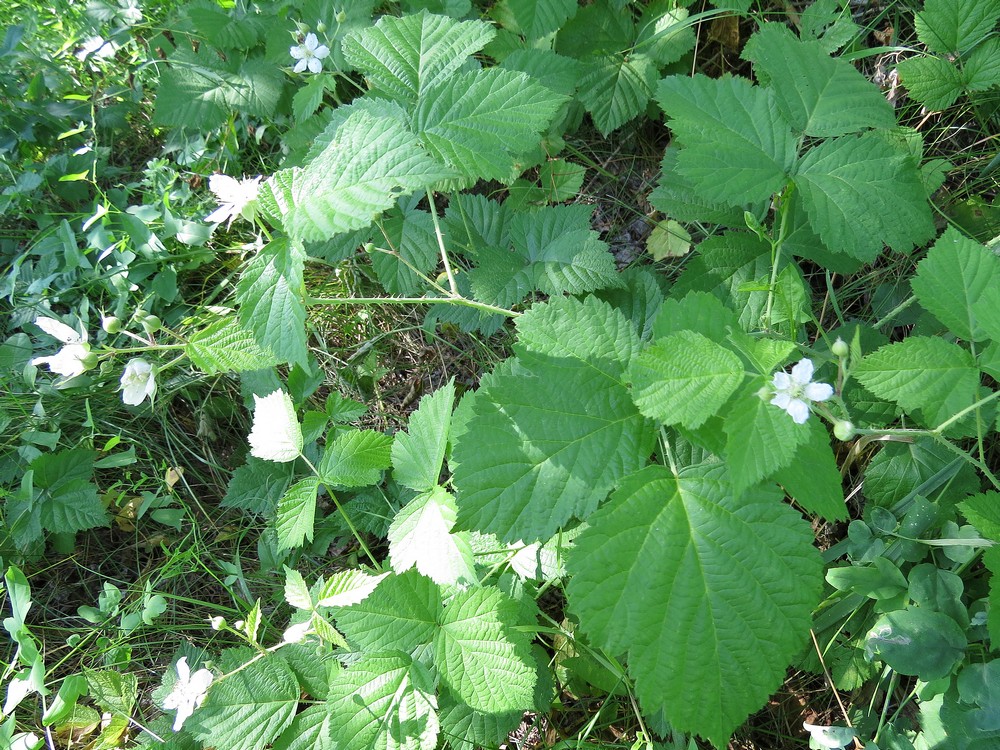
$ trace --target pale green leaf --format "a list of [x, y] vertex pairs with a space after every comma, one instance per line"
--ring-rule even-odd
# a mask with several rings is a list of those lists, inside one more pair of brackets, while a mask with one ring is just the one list
[[279, 550], [292, 549], [300, 546], [306, 541], [312, 541], [319, 481], [318, 477], [308, 477], [299, 481], [287, 490], [278, 504], [275, 519], [275, 525]]
[[236, 297], [239, 304], [239, 319], [243, 326], [252, 332], [256, 340], [264, 350], [272, 352], [281, 362], [304, 363], [307, 358], [305, 324], [305, 309], [303, 297], [303, 273], [305, 254], [300, 246], [282, 237], [269, 243], [248, 261], [236, 286]]
[[352, 569], [333, 574], [325, 583], [320, 591], [317, 606], [344, 607], [360, 603], [366, 599], [376, 588], [380, 582], [391, 573], [388, 572], [375, 576], [356, 569]]
[[467, 582], [477, 581], [472, 552], [466, 533], [462, 532], [451, 533], [457, 516], [454, 498], [440, 486], [418, 495], [399, 511], [388, 531], [389, 555], [393, 570], [398, 574], [414, 567], [419, 572], [439, 584], [454, 584], [463, 579]]
[[944, 54], [957, 53], [969, 49], [995, 30], [996, 23], [1000, 15], [1000, 0], [926, 0], [923, 11], [917, 13], [914, 19], [914, 24], [919, 39], [933, 51]]
[[417, 409], [410, 415], [406, 432], [396, 432], [391, 453], [394, 479], [401, 484], [417, 491], [429, 490], [437, 485], [448, 442], [452, 411], [455, 401], [455, 386], [453, 379], [432, 394], [421, 398]]
[[533, 694], [537, 676], [528, 640], [525, 635], [513, 629], [517, 622], [518, 605], [497, 588], [472, 588], [453, 597], [445, 608], [435, 638], [434, 662], [443, 680], [454, 694], [473, 709], [493, 714], [499, 714], [515, 710], [525, 710], [533, 706]]
[[979, 380], [979, 372], [970, 353], [953, 343], [937, 337], [911, 336], [903, 341], [887, 345], [866, 356], [853, 370], [852, 375], [874, 395], [895, 402], [906, 411], [922, 410], [928, 425], [933, 427], [973, 402]]
[[828, 137], [851, 133], [870, 128], [893, 128], [896, 124], [893, 108], [886, 100], [881, 91], [844, 59], [830, 57], [819, 42], [799, 41], [783, 24], [771, 23], [763, 26], [746, 44], [742, 56], [753, 62], [758, 81], [773, 88], [779, 110], [795, 131], [814, 137]]
[[741, 495], [732, 492], [722, 464], [691, 466], [675, 476], [662, 467], [650, 467], [626, 479], [578, 539], [569, 563], [575, 572], [568, 585], [568, 599], [585, 632], [609, 653], [629, 652], [629, 672], [635, 680], [637, 695], [645, 711], [661, 710], [674, 729], [699, 734], [720, 748], [748, 714], [762, 705], [785, 677], [787, 664], [806, 643], [812, 610], [819, 600], [822, 565], [808, 524], [771, 489], [758, 488]]
[[633, 387], [633, 401], [644, 415], [668, 425], [680, 424], [691, 429], [697, 429], [724, 404], [744, 379], [744, 368], [736, 355], [702, 335], [691, 331], [682, 331], [660, 339], [636, 358], [630, 367], [629, 378]]
[[427, 89], [446, 81], [465, 64], [468, 57], [483, 48], [496, 35], [490, 25], [481, 21], [458, 21], [442, 16], [423, 12], [402, 17], [384, 16], [373, 26], [346, 37], [343, 46], [344, 55], [350, 64], [365, 74], [374, 95], [387, 97], [410, 105], [415, 104]]
[[648, 55], [640, 53], [626, 56], [622, 52], [589, 60], [578, 84], [578, 98], [590, 114], [598, 130], [605, 136], [641, 114], [653, 95], [658, 74], [655, 60]]
[[273, 741], [293, 720], [299, 700], [299, 687], [292, 670], [279, 655], [269, 655], [255, 661], [212, 685], [204, 702], [185, 726], [207, 745], [235, 750], [257, 750]]
[[695, 47], [696, 41], [694, 26], [689, 20], [690, 11], [671, 2], [661, 1], [647, 4], [638, 23], [638, 32], [635, 49], [651, 56], [661, 68], [679, 60]]
[[858, 137], [847, 136], [827, 140], [811, 150], [800, 161], [794, 178], [801, 201], [816, 233], [830, 250], [847, 254], [864, 261], [874, 260], [885, 245], [902, 252], [933, 236], [934, 228], [924, 189], [913, 159], [879, 134], [867, 133]]
[[683, 257], [691, 250], [691, 234], [675, 220], [671, 219], [658, 222], [654, 227], [646, 241], [646, 250], [657, 262], [666, 258]]
[[734, 205], [768, 199], [786, 184], [795, 160], [795, 140], [787, 123], [774, 115], [777, 105], [773, 90], [753, 86], [745, 79], [725, 76], [719, 80], [697, 75], [693, 77], [670, 76], [660, 82], [657, 92], [657, 101], [670, 120], [669, 125], [682, 146], [677, 157], [678, 172], [691, 183], [701, 200]]
[[313, 601], [309, 589], [302, 576], [298, 571], [285, 566], [284, 569], [286, 577], [284, 592], [285, 599], [290, 605], [299, 609], [309, 610], [313, 610]]
[[962, 73], [950, 62], [944, 58], [933, 56], [913, 57], [900, 61], [897, 66], [900, 82], [906, 87], [908, 95], [931, 110], [942, 110], [952, 105], [963, 92], [964, 84]]
[[817, 515], [828, 521], [845, 520], [848, 515], [843, 488], [843, 480], [830, 444], [830, 439], [822, 422], [810, 419], [807, 424], [809, 431], [808, 439], [797, 448], [794, 462], [774, 472], [773, 479], [784, 487], [789, 496], [808, 513]]
[[379, 483], [383, 469], [390, 468], [392, 437], [370, 430], [351, 430], [344, 432], [339, 428], [334, 428], [327, 439], [327, 445], [318, 467], [320, 477], [323, 484], [356, 487]]
[[226, 317], [218, 320], [191, 335], [187, 340], [185, 351], [193, 364], [207, 374], [211, 375], [226, 372], [237, 372], [263, 369], [278, 365], [281, 361], [273, 354], [258, 344], [253, 334], [239, 323], [235, 317]]
[[578, 6], [576, 0], [503, 0], [491, 9], [491, 15], [504, 27], [522, 36], [528, 41], [542, 38], [560, 29], [566, 21], [576, 13]]
[[525, 73], [554, 92], [568, 96], [574, 93], [583, 67], [580, 61], [560, 55], [548, 49], [529, 48], [516, 50], [502, 60], [501, 67]]
[[949, 228], [938, 240], [919, 264], [911, 284], [919, 302], [959, 338], [968, 341], [983, 341], [988, 335], [979, 322], [980, 311], [990, 320], [1000, 317], [1000, 312], [995, 309], [980, 309], [978, 304], [984, 293], [1000, 284], [1000, 258], [978, 243], [963, 236], [957, 229]]
[[433, 639], [441, 606], [441, 595], [437, 585], [414, 570], [403, 574], [389, 576], [378, 585], [377, 594], [338, 612], [336, 616], [337, 624], [353, 645], [366, 652], [393, 650], [408, 652], [421, 645], [430, 643]]

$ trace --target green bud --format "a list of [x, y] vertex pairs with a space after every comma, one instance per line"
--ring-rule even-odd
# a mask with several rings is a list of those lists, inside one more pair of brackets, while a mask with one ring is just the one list
[[157, 331], [162, 327], [162, 322], [156, 315], [147, 315], [141, 320], [141, 324], [144, 330], [149, 334], [155, 333]]
[[852, 439], [856, 433], [855, 426], [850, 421], [844, 420], [839, 420], [834, 424], [833, 431], [836, 438], [842, 441], [846, 441]]
[[121, 331], [122, 327], [121, 321], [116, 316], [102, 316], [102, 320], [101, 324], [104, 331], [109, 334], [115, 334]]
[[317, 24], [316, 29], [317, 33], [321, 34], [325, 33], [327, 28], [325, 24], [320, 20]]
[[831, 352], [840, 359], [847, 357], [849, 353], [849, 347], [847, 343], [838, 337], [831, 347]]
[[79, 361], [86, 371], [98, 366], [100, 360], [96, 353], [88, 351], [86, 354], [80, 357]]
[[338, 24], [343, 24], [347, 19], [347, 14], [342, 10], [336, 14], [336, 20]]
[[758, 390], [757, 395], [762, 401], [769, 402], [774, 395], [773, 390], [767, 386], [763, 386]]

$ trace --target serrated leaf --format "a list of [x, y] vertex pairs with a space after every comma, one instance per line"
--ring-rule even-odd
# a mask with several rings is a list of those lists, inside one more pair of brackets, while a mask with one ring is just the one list
[[454, 176], [454, 172], [435, 161], [423, 148], [415, 135], [394, 119], [374, 116], [367, 111], [359, 110], [350, 115], [337, 129], [334, 139], [306, 167], [290, 171], [289, 202], [283, 220], [284, 227], [293, 238], [302, 241], [321, 241], [341, 233], [370, 226], [374, 216], [394, 205], [398, 196], [426, 188], [438, 181]]
[[893, 128], [896, 124], [893, 109], [881, 92], [846, 60], [829, 56], [820, 43], [797, 40], [784, 24], [765, 24], [747, 43], [741, 56], [753, 62], [758, 81], [772, 87], [780, 112], [796, 131], [814, 137], [828, 137], [857, 132], [869, 128]]
[[981, 44], [974, 50], [965, 63], [963, 71], [966, 88], [971, 91], [983, 91], [1000, 84], [1000, 38], [993, 37]]
[[586, 175], [586, 169], [581, 165], [572, 163], [563, 159], [549, 159], [539, 169], [538, 181], [542, 188], [547, 193], [546, 200], [551, 203], [557, 203], [571, 200], [579, 193]]
[[810, 420], [807, 424], [809, 431], [808, 439], [797, 448], [794, 462], [774, 473], [774, 478], [798, 504], [808, 512], [819, 516], [829, 521], [844, 520], [848, 517], [843, 488], [843, 480], [830, 444], [830, 438], [819, 420]]
[[284, 592], [285, 599], [290, 605], [299, 609], [308, 610], [313, 610], [313, 603], [309, 588], [302, 576], [298, 571], [285, 566], [284, 569], [286, 577]]
[[389, 254], [375, 247], [370, 253], [372, 265], [383, 287], [389, 294], [405, 296], [419, 295], [427, 285], [421, 275], [426, 276], [436, 268], [438, 260], [438, 247], [431, 215], [423, 211], [394, 211], [378, 224]]
[[658, 72], [654, 59], [648, 55], [639, 53], [626, 56], [622, 52], [597, 58], [589, 61], [578, 83], [578, 98], [593, 118], [594, 124], [602, 135], [606, 136], [643, 112], [654, 93]]
[[69, 534], [108, 524], [108, 515], [98, 496], [98, 488], [91, 481], [94, 465], [94, 452], [82, 448], [43, 454], [34, 459], [28, 469], [33, 472], [34, 502], [42, 528], [52, 532]]
[[337, 738], [337, 746], [343, 750], [432, 750], [436, 747], [439, 728], [436, 711], [437, 702], [431, 677], [421, 665], [402, 653], [367, 654], [357, 663], [338, 673], [330, 685], [331, 723], [332, 734]]
[[804, 644], [821, 586], [821, 564], [809, 526], [771, 489], [757, 488], [740, 496], [731, 491], [723, 465], [691, 466], [676, 477], [662, 467], [649, 467], [625, 480], [580, 536], [570, 559], [569, 601], [584, 630], [609, 653], [629, 652], [629, 672], [635, 679], [637, 695], [646, 712], [661, 710], [674, 729], [700, 734], [721, 748], [750, 712], [759, 707], [784, 678], [787, 664]]
[[222, 507], [238, 508], [268, 517], [272, 516], [291, 479], [293, 465], [262, 460], [249, 456], [246, 464], [236, 470], [230, 480], [225, 497], [221, 503]]
[[629, 378], [633, 387], [633, 401], [644, 415], [668, 425], [679, 424], [691, 429], [698, 428], [723, 405], [744, 379], [744, 368], [736, 355], [702, 335], [691, 331], [681, 331], [659, 340], [636, 358], [630, 367]]
[[410, 415], [406, 432], [396, 432], [391, 452], [393, 475], [397, 482], [416, 491], [425, 491], [435, 487], [438, 482], [448, 441], [452, 411], [455, 401], [455, 387], [453, 379], [432, 394], [421, 398], [417, 409]]
[[690, 13], [687, 8], [677, 6], [671, 2], [655, 2], [647, 5], [638, 24], [638, 34], [634, 48], [652, 56], [660, 67], [676, 62], [695, 47], [696, 39], [692, 23], [688, 21]]
[[299, 687], [293, 672], [279, 655], [271, 655], [249, 663], [242, 669], [213, 684], [205, 700], [188, 725], [195, 736], [209, 745], [237, 750], [255, 750], [268, 744], [284, 730], [293, 720], [298, 703]]
[[344, 607], [360, 603], [365, 600], [390, 573], [386, 572], [380, 575], [371, 575], [359, 570], [349, 570], [336, 573], [329, 578], [320, 591], [317, 606]]
[[477, 581], [472, 552], [466, 533], [451, 533], [456, 517], [456, 505], [453, 497], [440, 486], [416, 496], [398, 513], [388, 531], [389, 553], [392, 568], [398, 574], [414, 567], [422, 574], [441, 585], [458, 583], [462, 579], [468, 582]]
[[914, 25], [919, 39], [933, 51], [944, 54], [961, 52], [973, 46], [994, 31], [1000, 12], [1000, 0], [926, 0], [923, 11], [918, 12], [914, 19]]
[[575, 0], [503, 0], [491, 9], [491, 14], [501, 25], [522, 36], [528, 41], [542, 38], [560, 29], [566, 21], [576, 13], [578, 7]]
[[483, 48], [496, 34], [490, 25], [481, 21], [458, 21], [445, 17], [422, 12], [401, 17], [383, 16], [373, 27], [362, 30], [346, 38], [343, 45], [344, 55], [350, 64], [365, 74], [373, 93], [408, 104], [415, 104], [426, 90], [449, 79], [466, 61], [468, 57]]
[[474, 400], [474, 414], [463, 434], [456, 437], [452, 457], [453, 480], [458, 490], [459, 526], [495, 533], [507, 541], [522, 540], [529, 542], [549, 537], [572, 516], [584, 517], [596, 507], [618, 479], [643, 466], [652, 444], [648, 424], [635, 408], [622, 381], [623, 372], [640, 347], [639, 337], [623, 315], [592, 297], [581, 303], [573, 298], [560, 298], [534, 307], [518, 319], [520, 371], [497, 376]]
[[239, 304], [238, 314], [241, 324], [250, 330], [258, 343], [282, 362], [304, 364], [307, 358], [305, 326], [305, 309], [303, 297], [303, 274], [305, 254], [300, 245], [282, 238], [272, 241], [251, 258], [244, 269], [236, 287], [236, 297]]
[[278, 550], [298, 548], [306, 541], [312, 541], [319, 481], [318, 477], [308, 477], [299, 481], [287, 490], [278, 504], [275, 519], [275, 529], [277, 533]]
[[554, 92], [568, 96], [574, 93], [583, 66], [579, 61], [558, 54], [548, 49], [529, 48], [516, 50], [502, 60], [501, 67], [525, 73]]
[[800, 161], [794, 178], [802, 204], [818, 236], [830, 250], [847, 254], [864, 261], [873, 261], [885, 244], [896, 250], [905, 251], [931, 237], [934, 229], [924, 189], [914, 162], [905, 152], [895, 147], [880, 134], [867, 133], [858, 137], [846, 136], [825, 141], [808, 152]]
[[427, 150], [436, 158], [460, 174], [473, 179], [485, 178], [508, 182], [516, 175], [515, 159], [535, 144], [565, 99], [522, 73], [494, 68], [459, 74], [423, 93], [413, 116], [413, 127]]
[[516, 623], [518, 605], [497, 588], [476, 588], [456, 594], [444, 609], [435, 638], [434, 662], [444, 681], [455, 695], [473, 709], [493, 714], [516, 710], [525, 710], [533, 706], [533, 694], [537, 675], [527, 638], [511, 628]]
[[1000, 542], [1000, 493], [994, 492], [980, 493], [957, 504], [962, 513], [977, 529], [985, 537]]
[[331, 434], [337, 434], [333, 440], [328, 439], [326, 448], [318, 467], [321, 480], [324, 484], [357, 487], [378, 483], [381, 477], [381, 473], [391, 465], [392, 437], [370, 430], [352, 430], [338, 434], [339, 429], [335, 427]]
[[660, 339], [684, 331], [691, 331], [702, 335], [715, 342], [725, 341], [731, 329], [739, 329], [739, 322], [734, 312], [715, 296], [709, 293], [700, 291], [673, 295], [663, 303], [654, 324], [653, 331], [654, 339]]
[[185, 348], [185, 352], [195, 366], [210, 375], [228, 372], [237, 372], [262, 369], [278, 365], [282, 361], [272, 353], [259, 345], [252, 332], [241, 325], [235, 317], [228, 317], [216, 321], [188, 338]]
[[348, 639], [362, 651], [398, 650], [408, 653], [418, 646], [429, 643], [433, 640], [439, 612], [441, 608], [441, 598], [438, 586], [414, 570], [403, 574], [389, 576], [378, 585], [377, 594], [370, 597], [337, 613], [337, 623]]
[[332, 730], [332, 705], [328, 703], [309, 706], [297, 715], [289, 726], [275, 741], [273, 745], [273, 750], [337, 750]]
[[942, 110], [952, 105], [963, 92], [964, 84], [962, 73], [950, 62], [944, 58], [933, 56], [914, 57], [900, 61], [897, 67], [899, 77], [911, 98], [923, 104], [930, 110]]
[[856, 366], [852, 373], [862, 385], [878, 397], [893, 401], [909, 413], [921, 409], [929, 426], [935, 426], [973, 402], [979, 380], [979, 372], [970, 353], [955, 344], [940, 338], [912, 336], [903, 341], [887, 345], [868, 355]]
[[758, 392], [765, 381], [759, 377], [746, 387], [736, 398], [725, 421], [726, 443], [726, 462], [729, 467], [733, 492], [738, 494], [792, 462], [799, 446], [809, 440], [809, 430], [806, 424], [798, 424], [782, 409], [759, 397]]
[[786, 122], [773, 114], [776, 108], [775, 94], [772, 90], [753, 86], [745, 79], [726, 76], [719, 80], [697, 75], [693, 77], [671, 76], [661, 80], [655, 98], [670, 120], [670, 127], [682, 145], [677, 158], [678, 172], [692, 184], [699, 197], [710, 202], [732, 205], [767, 200], [786, 184], [795, 161], [795, 140]]
[[967, 341], [982, 341], [989, 335], [980, 322], [980, 314], [990, 322], [1000, 317], [1000, 313], [994, 308], [983, 308], [978, 305], [984, 294], [1000, 283], [1000, 258], [983, 246], [963, 236], [957, 229], [948, 228], [919, 264], [911, 284], [919, 302], [958, 337]]
[[501, 714], [488, 714], [476, 711], [462, 703], [442, 697], [439, 715], [442, 734], [448, 738], [449, 744], [459, 750], [475, 750], [481, 747], [500, 747], [505, 739], [517, 726], [524, 713], [519, 710]]
[[707, 200], [697, 194], [693, 182], [680, 174], [677, 168], [679, 149], [675, 147], [668, 147], [664, 153], [661, 165], [661, 172], [657, 185], [648, 197], [650, 204], [664, 214], [680, 221], [689, 222], [710, 222], [732, 227], [741, 227], [745, 225], [743, 206], [736, 207]]

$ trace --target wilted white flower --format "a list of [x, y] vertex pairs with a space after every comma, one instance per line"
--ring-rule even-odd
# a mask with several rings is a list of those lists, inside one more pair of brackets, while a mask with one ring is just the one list
[[151, 364], [144, 360], [139, 358], [131, 360], [127, 363], [120, 381], [122, 389], [122, 398], [124, 403], [133, 406], [141, 404], [147, 396], [152, 400], [156, 391], [155, 371]]
[[185, 722], [202, 703], [213, 680], [213, 674], [208, 669], [200, 669], [192, 675], [186, 657], [182, 657], [175, 666], [177, 677], [171, 692], [165, 699], [163, 705], [165, 709], [176, 709], [177, 713], [173, 726], [173, 731], [179, 731]]
[[824, 726], [803, 722], [803, 726], [810, 734], [810, 747], [821, 748], [832, 750], [840, 750], [854, 744], [856, 733], [854, 729], [846, 727]]
[[81, 374], [97, 364], [97, 356], [91, 353], [86, 333], [82, 333], [55, 319], [46, 317], [38, 317], [34, 322], [38, 327], [64, 344], [56, 354], [51, 356], [33, 358], [30, 363], [35, 366], [44, 364], [54, 373], [70, 378]]
[[810, 413], [809, 403], [824, 401], [833, 396], [833, 388], [829, 384], [812, 382], [814, 367], [810, 359], [802, 359], [792, 368], [791, 373], [778, 372], [773, 375], [772, 386], [775, 393], [770, 403], [786, 411], [798, 425], [805, 423]]
[[216, 197], [219, 207], [204, 220], [210, 223], [221, 223], [228, 220], [227, 227], [231, 226], [233, 220], [243, 215], [247, 218], [252, 218], [260, 183], [262, 176], [238, 180], [232, 177], [221, 174], [214, 174], [209, 177], [209, 188]]
[[301, 73], [307, 69], [313, 73], [320, 73], [323, 67], [322, 60], [330, 54], [329, 48], [325, 45], [320, 45], [317, 36], [313, 33], [308, 33], [302, 45], [290, 47], [290, 55], [298, 61], [293, 68], [294, 72]]
[[303, 437], [290, 396], [281, 390], [277, 390], [263, 398], [254, 395], [255, 407], [251, 432], [248, 438], [252, 455], [258, 458], [278, 462], [287, 462], [295, 460], [301, 453], [303, 445]]

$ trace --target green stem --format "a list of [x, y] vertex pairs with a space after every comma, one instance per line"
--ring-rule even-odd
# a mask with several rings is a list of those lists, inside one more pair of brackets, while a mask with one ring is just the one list
[[426, 192], [428, 200], [433, 224], [437, 241], [446, 275], [448, 279], [451, 293], [456, 296], [460, 296], [458, 289], [451, 267], [444, 243], [443, 235], [440, 228], [437, 212], [431, 189], [427, 187]]
[[[345, 520], [352, 534], [372, 564], [377, 570], [380, 566], [360, 534], [354, 525], [352, 520], [346, 512], [333, 492], [328, 489], [329, 495], [340, 513]], [[300, 458], [304, 461], [320, 481], [323, 482], [323, 477], [305, 455], [300, 454]]]
[[878, 321], [873, 324], [873, 328], [878, 329], [880, 328], [893, 318], [897, 314], [908, 307], [917, 300], [915, 296], [911, 296], [895, 307], [891, 310]]
[[305, 301], [307, 305], [327, 305], [331, 306], [352, 304], [367, 305], [452, 304], [468, 307], [513, 318], [518, 317], [521, 313], [508, 309], [471, 300], [459, 295], [438, 298], [430, 297], [390, 297], [382, 298], [378, 297], [366, 298], [323, 298], [307, 297]]
[[781, 218], [778, 235], [771, 243], [771, 253], [772, 269], [768, 289], [768, 294], [764, 318], [765, 325], [769, 330], [771, 326], [771, 317], [782, 247], [787, 235], [790, 212], [789, 208], [792, 187], [791, 183], [783, 192], [780, 199], [780, 206]]
[[961, 410], [934, 429], [933, 432], [938, 435], [942, 434], [947, 428], [970, 412], [978, 409], [993, 400], [1000, 397], [1000, 391], [996, 391]]

